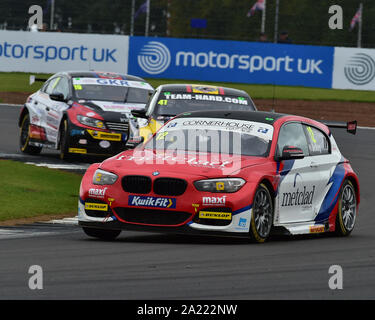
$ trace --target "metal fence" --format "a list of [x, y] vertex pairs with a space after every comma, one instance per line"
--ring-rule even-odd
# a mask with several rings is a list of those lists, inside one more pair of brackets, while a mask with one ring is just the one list
[[[350, 23], [359, 8], [359, 4], [363, 3], [363, 20], [361, 36], [361, 46], [370, 48], [375, 47], [375, 24], [375, 4], [368, 0], [266, 0], [266, 8], [265, 13], [256, 9], [250, 17], [246, 15], [257, 0], [112, 0], [90, 1], [58, 0], [1, 0], [0, 5], [0, 29], [15, 30], [27, 30], [29, 16], [28, 9], [31, 5], [40, 5], [43, 9], [44, 30], [50, 31], [136, 35], [146, 35], [160, 37], [195, 38], [249, 41], [267, 41], [272, 42], [280, 37], [280, 33], [288, 34], [289, 41], [295, 44], [304, 44], [355, 47], [358, 41], [358, 24], [351, 32], [349, 29]], [[331, 16], [328, 12], [328, 8], [335, 3], [343, 8], [343, 22], [344, 28], [340, 30], [333, 30], [329, 28], [328, 21]], [[263, 28], [265, 35], [260, 35]]]

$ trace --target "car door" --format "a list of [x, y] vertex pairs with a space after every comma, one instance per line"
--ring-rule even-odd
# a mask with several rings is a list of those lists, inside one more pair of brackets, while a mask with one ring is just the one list
[[54, 77], [45, 83], [40, 91], [39, 95], [38, 96], [37, 106], [38, 106], [40, 126], [45, 129], [46, 134], [46, 138], [48, 142], [49, 140], [47, 122], [47, 109], [49, 109], [51, 104], [51, 100], [48, 95], [52, 93], [52, 88], [55, 82], [58, 81], [58, 77]]
[[33, 124], [44, 128], [44, 124], [43, 119], [45, 117], [44, 112], [45, 108], [43, 103], [45, 99], [46, 93], [45, 94], [46, 89], [49, 84], [49, 82], [45, 82], [41, 88], [33, 97], [29, 105], [30, 119], [31, 123]]
[[281, 156], [281, 152], [285, 146], [293, 146], [302, 149], [305, 157], [303, 159], [283, 160], [278, 163], [279, 171], [279, 175], [280, 179], [275, 204], [275, 224], [280, 224], [297, 222], [312, 221], [315, 215], [314, 199], [318, 191], [316, 183], [317, 178], [314, 175], [314, 171], [311, 167], [311, 158], [309, 152], [307, 138], [304, 128], [300, 122], [288, 122], [281, 127], [278, 138], [276, 156], [277, 157]]
[[43, 86], [41, 93], [39, 97], [38, 103], [41, 117], [40, 118], [40, 123], [41, 127], [43, 127], [46, 133], [46, 135], [47, 141], [52, 142], [54, 141], [53, 136], [51, 136], [51, 128], [49, 127], [48, 120], [48, 113], [53, 103], [49, 96], [53, 91], [59, 82], [61, 78], [61, 77], [56, 76], [58, 77], [54, 77], [47, 82], [45, 86]]
[[330, 141], [328, 137], [324, 132], [317, 128], [308, 124], [304, 124], [303, 126], [307, 136], [309, 152], [311, 161], [310, 166], [314, 184], [316, 188], [316, 192], [313, 200], [316, 213], [313, 218], [315, 219], [321, 208], [324, 200], [331, 186], [329, 182], [339, 160], [338, 156], [332, 154], [331, 149]]
[[[55, 101], [50, 99], [49, 108], [46, 109], [46, 122], [47, 134], [49, 138], [49, 141], [56, 143], [58, 138], [59, 128], [63, 113], [68, 107], [67, 102]], [[58, 82], [53, 86], [52, 91], [53, 94], [59, 93], [63, 94], [65, 101], [71, 95], [70, 88], [69, 80], [65, 76], [61, 76]]]

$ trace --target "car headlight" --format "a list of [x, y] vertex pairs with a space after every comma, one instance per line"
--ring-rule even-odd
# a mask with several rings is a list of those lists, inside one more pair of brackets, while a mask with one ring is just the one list
[[240, 178], [225, 178], [221, 179], [211, 179], [195, 181], [194, 184], [195, 188], [199, 191], [213, 192], [224, 193], [232, 193], [237, 191], [244, 185], [246, 181], [244, 179]]
[[104, 122], [100, 120], [93, 118], [80, 115], [77, 115], [77, 120], [82, 124], [88, 126], [97, 128], [104, 129], [106, 128]]
[[118, 178], [118, 176], [117, 175], [110, 172], [105, 171], [100, 169], [97, 169], [93, 177], [93, 184], [98, 185], [111, 185], [115, 183]]

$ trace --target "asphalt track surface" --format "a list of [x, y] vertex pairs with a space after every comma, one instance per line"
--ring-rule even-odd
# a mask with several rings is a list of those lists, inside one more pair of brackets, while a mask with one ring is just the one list
[[[350, 160], [359, 177], [361, 185], [361, 205], [356, 227], [351, 236], [346, 238], [327, 236], [277, 237], [264, 244], [250, 244], [246, 241], [238, 239], [191, 236], [162, 235], [147, 233], [123, 232], [116, 241], [106, 242], [87, 238], [78, 227], [67, 225], [37, 224], [14, 227], [0, 227], [0, 299], [236, 299], [375, 299], [375, 214], [372, 202], [373, 198], [375, 147], [375, 130], [360, 130], [355, 137], [340, 130], [335, 130], [334, 134], [342, 152]], [[5, 154], [18, 154], [18, 129], [16, 124], [19, 108], [11, 107], [0, 107], [0, 157], [6, 158]], [[29, 276], [28, 270], [31, 265], [39, 265], [43, 267], [44, 290], [29, 290], [28, 285]], [[343, 290], [330, 290], [328, 286], [330, 276], [328, 272], [330, 265], [340, 265], [343, 269]], [[58, 161], [56, 153], [49, 152], [37, 158], [37, 161]]]

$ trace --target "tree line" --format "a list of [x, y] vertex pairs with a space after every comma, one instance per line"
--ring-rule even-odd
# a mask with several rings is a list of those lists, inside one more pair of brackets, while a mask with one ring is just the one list
[[[256, 0], [150, 0], [151, 4], [150, 13], [150, 24], [149, 35], [163, 37], [222, 39], [245, 41], [258, 41], [260, 36], [261, 22], [261, 12], [256, 12], [254, 16], [247, 18], [247, 13]], [[353, 31], [349, 31], [350, 21], [357, 11], [360, 2], [364, 4], [362, 42], [364, 47], [375, 47], [375, 3], [371, 0], [280, 0], [279, 17], [279, 32], [286, 31], [294, 44], [304, 44], [342, 46], [356, 46], [357, 40], [357, 26]], [[132, 0], [103, 0], [93, 1], [55, 0], [55, 13], [53, 31], [130, 34]], [[0, 0], [0, 29], [21, 30], [26, 30], [29, 16], [28, 9], [31, 5], [41, 5], [44, 12], [44, 21], [48, 31], [50, 27], [51, 0]], [[344, 12], [344, 30], [331, 30], [328, 25], [329, 16], [328, 9], [332, 5], [341, 5]], [[273, 41], [274, 35], [275, 8], [276, 0], [267, 0], [265, 33], [269, 41]], [[140, 12], [134, 22], [134, 35], [145, 35], [145, 12]], [[194, 28], [191, 24], [191, 19], [204, 19], [206, 23], [206, 28]], [[146, 0], [135, 0], [135, 7], [136, 11]]]

